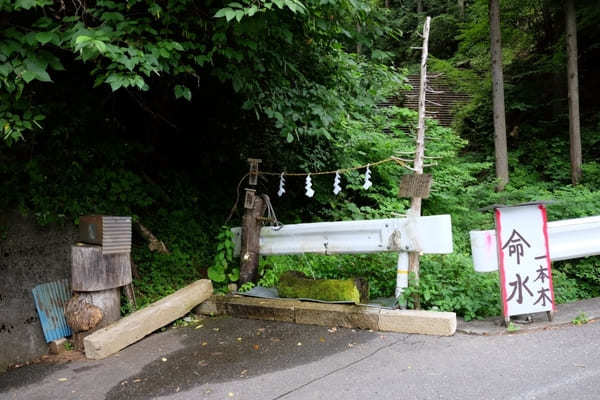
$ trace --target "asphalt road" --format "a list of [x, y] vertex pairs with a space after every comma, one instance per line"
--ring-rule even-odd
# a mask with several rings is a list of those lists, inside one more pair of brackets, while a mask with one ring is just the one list
[[160, 397], [170, 399], [344, 399], [600, 399], [600, 323], [562, 327], [549, 330], [498, 336], [474, 336], [462, 334], [444, 338], [308, 326], [230, 318], [213, 318], [204, 320], [202, 328], [180, 328], [153, 335], [110, 358], [99, 361], [82, 360], [60, 365], [38, 364], [11, 370], [0, 375], [0, 399], [143, 399]]

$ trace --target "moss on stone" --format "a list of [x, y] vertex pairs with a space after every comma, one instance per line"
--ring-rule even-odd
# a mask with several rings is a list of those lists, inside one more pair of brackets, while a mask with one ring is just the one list
[[356, 281], [359, 279], [321, 279], [317, 280], [308, 278], [300, 272], [294, 271], [288, 271], [281, 275], [279, 282], [278, 289], [280, 297], [291, 298], [306, 298], [327, 301], [350, 301], [358, 304], [365, 299], [361, 299], [361, 291], [364, 295], [364, 283]]

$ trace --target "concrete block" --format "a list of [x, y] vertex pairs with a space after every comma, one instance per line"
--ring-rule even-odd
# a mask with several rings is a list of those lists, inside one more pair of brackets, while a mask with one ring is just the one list
[[63, 338], [56, 340], [52, 341], [48, 344], [49, 346], [49, 350], [51, 354], [59, 354], [67, 350], [65, 348], [65, 343], [68, 341], [64, 338]]
[[201, 315], [212, 316], [216, 316], [225, 314], [224, 302], [226, 296], [222, 296], [212, 295], [212, 296], [194, 308], [193, 311], [196, 314]]
[[305, 302], [301, 302], [295, 309], [295, 322], [301, 324], [307, 324], [324, 326], [353, 328], [378, 330], [379, 312], [379, 308], [370, 308], [362, 306]]
[[444, 336], [450, 336], [454, 334], [456, 330], [456, 314], [452, 312], [440, 312], [417, 310], [381, 310], [379, 317], [379, 330], [384, 331], [433, 335]]
[[243, 318], [266, 320], [286, 322], [294, 322], [294, 309], [301, 302], [293, 300], [273, 299], [243, 297], [229, 297], [224, 303], [226, 313], [231, 316]]
[[212, 284], [210, 280], [199, 280], [154, 303], [147, 307], [135, 312], [105, 328], [100, 329], [84, 339], [85, 356], [92, 359], [101, 359], [115, 353], [174, 320], [183, 316], [212, 295]]

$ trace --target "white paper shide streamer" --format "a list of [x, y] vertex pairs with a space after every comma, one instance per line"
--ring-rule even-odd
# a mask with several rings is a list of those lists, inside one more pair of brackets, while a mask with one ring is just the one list
[[364, 181], [363, 187], [366, 191], [367, 190], [372, 186], [372, 182], [370, 180], [371, 176], [371, 172], [368, 164], [366, 168], [365, 176]]
[[307, 197], [312, 198], [315, 192], [314, 191], [312, 188], [312, 180], [310, 176], [310, 174], [308, 174], [306, 178], [305, 185], [306, 193], [305, 193]]
[[277, 193], [280, 198], [286, 191], [284, 187], [285, 187], [285, 182], [284, 173], [281, 173], [280, 178], [279, 188], [278, 193]]
[[335, 175], [333, 187], [333, 193], [336, 195], [341, 192], [342, 189], [340, 185], [341, 180], [340, 177], [339, 171], [337, 171]]

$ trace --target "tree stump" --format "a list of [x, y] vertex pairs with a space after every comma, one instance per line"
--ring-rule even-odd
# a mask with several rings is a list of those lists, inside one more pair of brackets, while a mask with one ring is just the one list
[[[83, 339], [90, 334], [97, 330], [107, 326], [120, 319], [120, 287], [130, 284], [132, 280], [130, 254], [126, 253], [112, 254], [102, 254], [102, 247], [97, 245], [78, 244], [72, 247], [72, 289], [76, 299], [72, 299], [70, 310], [67, 310], [67, 317], [72, 316], [73, 343], [77, 349], [83, 350]], [[100, 309], [102, 317], [98, 322], [98, 310]]]
[[84, 292], [99, 291], [116, 288], [130, 284], [132, 280], [130, 253], [109, 254], [102, 255], [102, 246], [79, 243], [71, 247], [72, 261], [72, 290]]

